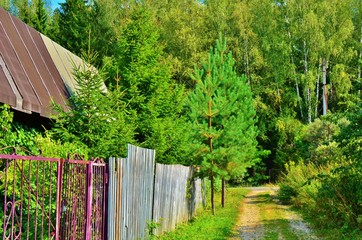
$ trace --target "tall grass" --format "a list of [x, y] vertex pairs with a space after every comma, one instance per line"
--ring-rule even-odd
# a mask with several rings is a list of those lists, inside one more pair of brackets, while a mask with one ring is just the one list
[[280, 189], [277, 196], [282, 203], [291, 204], [300, 209], [306, 218], [313, 223], [320, 229], [331, 230], [339, 229], [338, 234], [339, 239], [362, 239], [362, 192], [361, 188], [362, 174], [352, 163], [345, 161], [338, 164], [328, 164], [320, 166], [311, 163], [307, 165], [302, 162], [296, 163], [292, 162], [286, 165], [286, 172], [279, 183]]
[[[224, 208], [221, 207], [221, 204], [216, 203], [216, 212], [213, 216], [210, 207], [208, 207], [203, 211], [198, 214], [191, 222], [184, 224], [178, 226], [175, 231], [163, 235], [157, 238], [159, 239], [176, 240], [188, 240], [192, 239], [203, 240], [203, 239], [208, 240], [218, 240], [227, 239], [231, 235], [233, 227], [237, 221], [237, 218], [239, 214], [238, 210], [243, 198], [249, 190], [238, 188], [227, 188], [227, 196], [226, 203]], [[220, 193], [216, 193], [216, 200], [220, 199]]]

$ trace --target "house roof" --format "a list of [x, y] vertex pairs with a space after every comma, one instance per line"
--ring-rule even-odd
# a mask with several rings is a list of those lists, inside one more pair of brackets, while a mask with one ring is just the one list
[[35, 30], [1, 8], [0, 9], [0, 102], [8, 104], [13, 108], [20, 111], [28, 113], [39, 113], [41, 116], [48, 117], [52, 114], [51, 107], [51, 100], [65, 107], [67, 98], [76, 91], [77, 84], [72, 74], [74, 67], [87, 66], [81, 59], [50, 39]]

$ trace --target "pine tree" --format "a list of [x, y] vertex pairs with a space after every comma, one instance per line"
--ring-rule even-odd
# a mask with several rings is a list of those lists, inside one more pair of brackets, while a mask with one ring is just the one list
[[[195, 69], [195, 73], [192, 77], [196, 82], [195, 90], [190, 94], [188, 99], [189, 117], [193, 124], [194, 136], [199, 142], [198, 155], [201, 171], [209, 175], [211, 182], [211, 202], [214, 213], [214, 180], [215, 176], [219, 176], [223, 178], [223, 187], [226, 179], [242, 175], [246, 169], [256, 163], [257, 141], [256, 143], [257, 130], [255, 126], [256, 120], [252, 94], [245, 77], [239, 77], [236, 73], [234, 67], [235, 62], [230, 52], [227, 52], [226, 41], [221, 37], [216, 42], [216, 48], [210, 51], [207, 61], [203, 62], [201, 69]], [[224, 194], [222, 198], [222, 203], [224, 203]]]

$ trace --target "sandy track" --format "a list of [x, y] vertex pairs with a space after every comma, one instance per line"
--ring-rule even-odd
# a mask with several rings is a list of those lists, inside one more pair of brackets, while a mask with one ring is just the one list
[[[244, 240], [259, 240], [264, 239], [264, 235], [266, 230], [260, 215], [261, 214], [259, 205], [260, 201], [259, 194], [269, 194], [274, 195], [278, 188], [262, 187], [254, 187], [252, 188], [248, 188], [250, 191], [243, 200], [243, 201], [239, 210], [240, 214], [236, 225], [234, 229], [233, 237], [229, 238], [231, 240], [241, 239]], [[314, 237], [310, 229], [303, 221], [298, 214], [288, 210], [289, 207], [275, 204], [275, 209], [283, 212], [283, 218], [289, 221], [289, 228], [299, 236], [298, 239], [319, 239]], [[278, 233], [278, 239], [284, 239], [283, 234]]]

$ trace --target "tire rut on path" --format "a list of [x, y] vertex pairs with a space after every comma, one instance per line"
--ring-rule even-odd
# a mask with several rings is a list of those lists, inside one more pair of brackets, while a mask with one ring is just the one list
[[[263, 220], [260, 215], [261, 215], [260, 206], [260, 194], [267, 194], [274, 195], [278, 188], [262, 187], [254, 187], [252, 188], [248, 188], [250, 191], [244, 198], [239, 210], [240, 214], [239, 215], [238, 221], [234, 229], [234, 235], [228, 240], [235, 240], [239, 239], [246, 240], [259, 240], [264, 239], [264, 234], [265, 236], [267, 230], [264, 225]], [[289, 221], [289, 226], [290, 230], [294, 232], [301, 236], [296, 239], [304, 239], [307, 234], [310, 238], [307, 239], [318, 239], [313, 236], [312, 232], [308, 226], [304, 223], [298, 214], [285, 210], [289, 207], [286, 206], [276, 205], [276, 208], [282, 210], [284, 209], [287, 213], [280, 217], [284, 218], [284, 219]], [[278, 229], [278, 239], [282, 240], [285, 239], [282, 234]]]
[[267, 187], [256, 187], [254, 188], [246, 188], [250, 190], [250, 191], [245, 197], [241, 206], [239, 210], [240, 213], [236, 227], [236, 232], [234, 237], [230, 238], [230, 240], [234, 240], [239, 239], [248, 240], [261, 239], [264, 234], [264, 228], [261, 223], [260, 214], [260, 210], [257, 204], [257, 196], [262, 192], [277, 190]]

